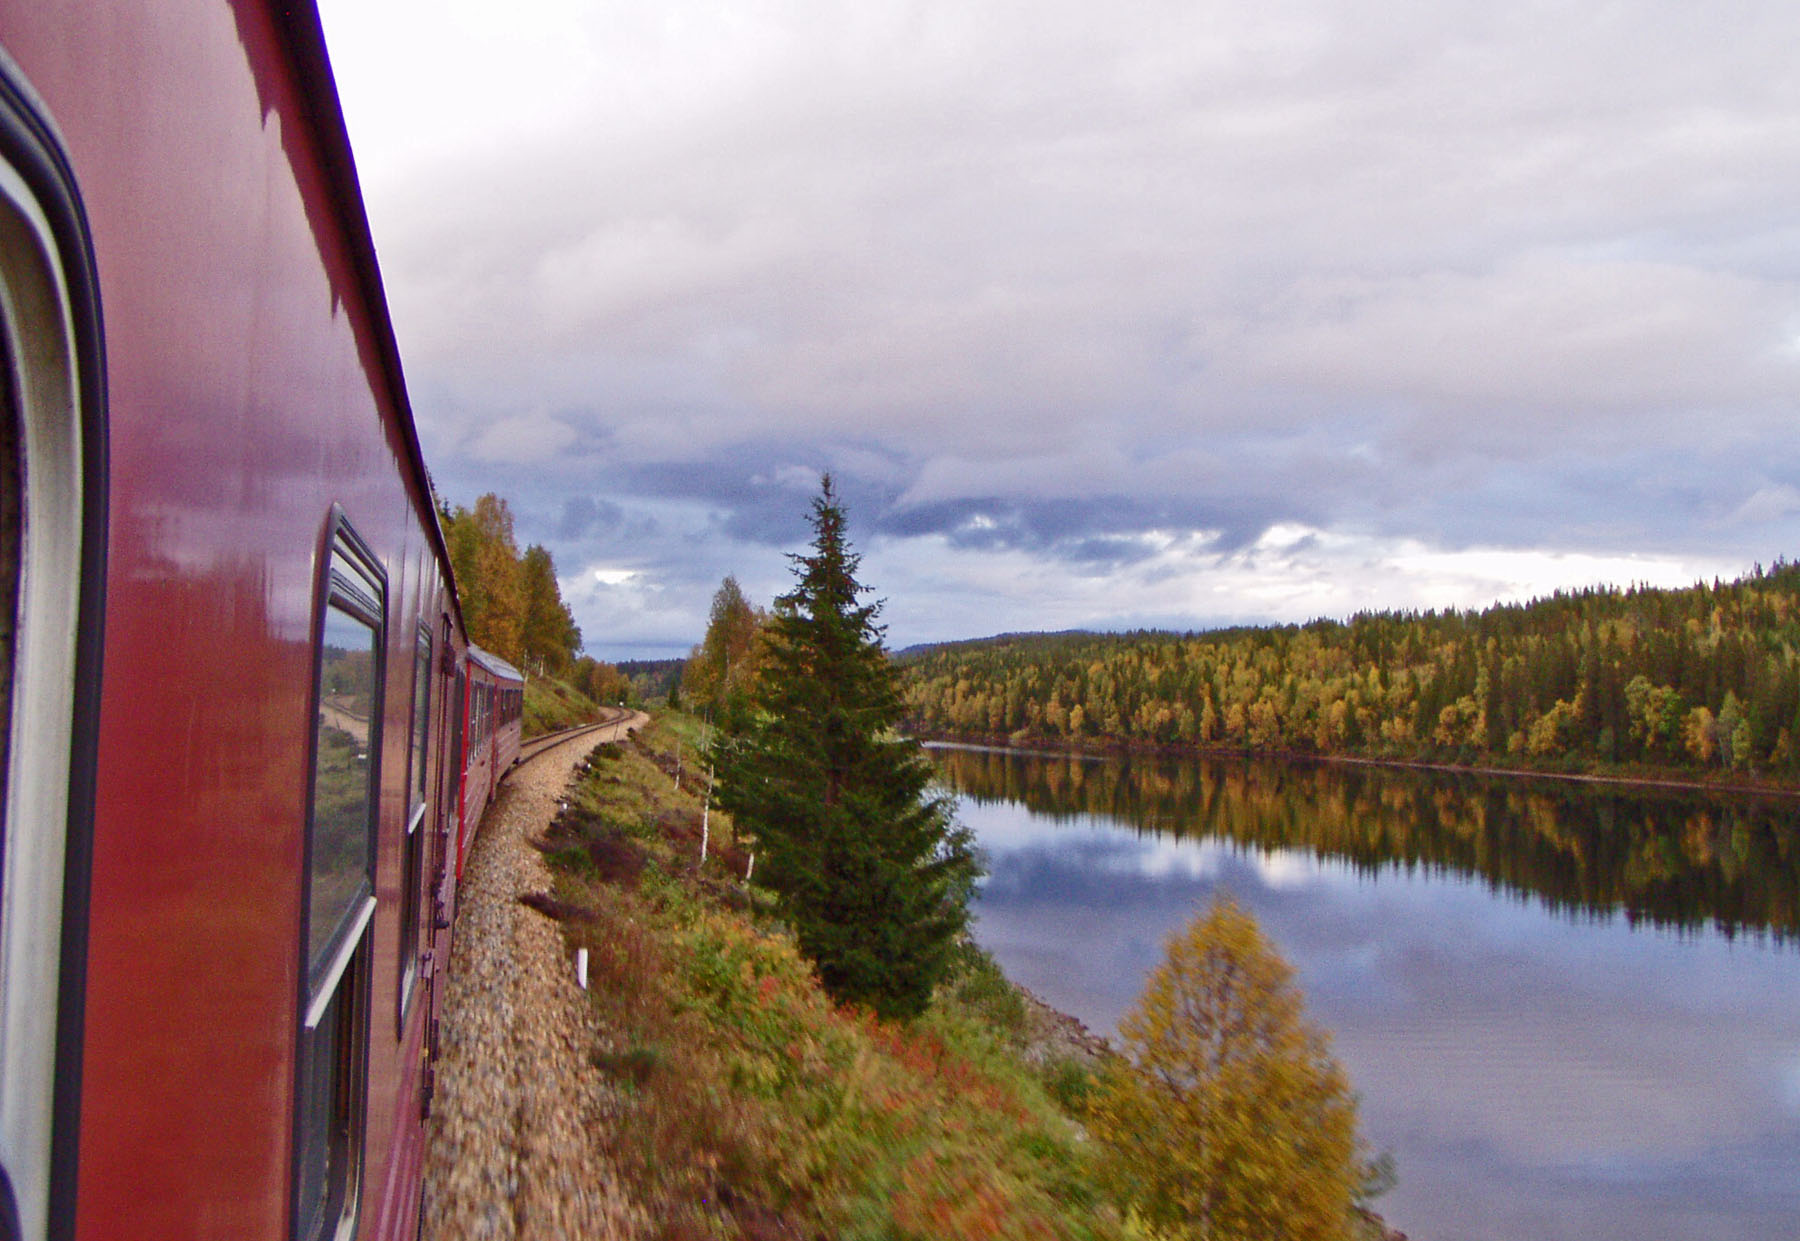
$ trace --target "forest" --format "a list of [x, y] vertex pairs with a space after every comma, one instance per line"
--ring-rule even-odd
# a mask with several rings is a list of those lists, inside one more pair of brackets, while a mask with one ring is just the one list
[[1078, 755], [1044, 756], [1018, 750], [951, 746], [936, 752], [936, 762], [950, 785], [972, 800], [1016, 803], [1047, 819], [1081, 820], [1095, 816], [1149, 832], [1228, 840], [1259, 851], [1300, 849], [1373, 876], [1395, 865], [1480, 878], [1491, 888], [1535, 899], [1573, 916], [1604, 920], [1622, 911], [1627, 920], [1690, 930], [1711, 926], [1730, 938], [1742, 934], [1792, 943], [1800, 934], [1800, 841], [1791, 829], [1792, 801], [1786, 796], [1722, 796], [1710, 790], [1649, 790], [1621, 784], [1388, 770], [1363, 765], [1313, 762], [1266, 763], [1229, 756], [1199, 759], [1138, 755], [1105, 762]]
[[438, 515], [450, 554], [469, 637], [478, 645], [508, 661], [530, 675], [552, 677], [566, 682], [597, 703], [622, 702], [632, 693], [631, 681], [612, 665], [580, 654], [583, 637], [560, 593], [551, 552], [540, 545], [531, 545], [521, 554], [515, 541], [513, 516], [506, 500], [491, 493], [479, 497], [473, 509], [440, 505]]
[[903, 657], [910, 729], [922, 736], [1073, 747], [1146, 747], [1363, 757], [1560, 771], [1659, 770], [1728, 772], [1790, 782], [1800, 775], [1800, 565], [1781, 561], [1736, 579], [1684, 588], [1591, 588], [1481, 611], [1363, 612], [1349, 620], [1192, 633], [1157, 632], [1016, 635], [916, 649]]

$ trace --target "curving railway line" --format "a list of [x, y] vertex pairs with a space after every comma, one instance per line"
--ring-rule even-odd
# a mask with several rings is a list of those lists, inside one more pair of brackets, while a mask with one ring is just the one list
[[602, 741], [619, 740], [648, 717], [621, 710], [601, 723], [548, 736], [509, 773], [479, 830], [460, 889], [453, 958], [446, 975], [436, 1093], [425, 1162], [422, 1237], [520, 1241], [530, 1238], [579, 1238], [608, 1241], [655, 1235], [655, 1228], [619, 1194], [606, 1147], [616, 1121], [616, 1086], [590, 1068], [597, 1012], [580, 990], [560, 926], [519, 899], [525, 893], [553, 891], [556, 881], [541, 850], [533, 846], [555, 817], [583, 760]]
[[648, 717], [625, 708], [610, 707], [602, 709], [602, 718], [597, 722], [555, 731], [525, 741], [521, 744], [515, 766], [520, 765], [553, 747], [571, 739], [602, 730], [637, 717], [643, 722], [647, 722]]

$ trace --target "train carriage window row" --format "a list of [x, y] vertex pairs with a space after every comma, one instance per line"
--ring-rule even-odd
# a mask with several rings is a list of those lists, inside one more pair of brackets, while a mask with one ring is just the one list
[[304, 1241], [338, 1235], [341, 1225], [355, 1216], [362, 1159], [362, 1112], [367, 1064], [369, 930], [375, 906], [374, 870], [383, 673], [385, 577], [376, 559], [340, 516], [336, 520], [320, 630], [315, 737], [307, 841], [304, 1017], [299, 1039], [295, 1156], [296, 1236]]

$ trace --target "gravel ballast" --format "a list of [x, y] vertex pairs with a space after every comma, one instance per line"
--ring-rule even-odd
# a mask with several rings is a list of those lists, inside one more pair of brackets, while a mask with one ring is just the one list
[[640, 715], [556, 746], [513, 772], [485, 817], [464, 872], [442, 1015], [437, 1087], [427, 1138], [422, 1233], [426, 1241], [475, 1241], [636, 1238], [648, 1232], [648, 1220], [619, 1194], [598, 1141], [617, 1105], [612, 1086], [587, 1062], [596, 1034], [593, 1011], [576, 983], [561, 931], [550, 919], [518, 902], [521, 895], [549, 890], [552, 876], [540, 853], [526, 842], [546, 829], [577, 764], [600, 741], [619, 739], [647, 720]]

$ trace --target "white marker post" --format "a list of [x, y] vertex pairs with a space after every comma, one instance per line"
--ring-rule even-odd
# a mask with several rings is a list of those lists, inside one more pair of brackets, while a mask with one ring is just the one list
[[706, 800], [703, 806], [703, 827], [700, 851], [700, 864], [703, 865], [708, 855], [710, 806], [710, 799], [713, 787], [713, 772], [709, 765]]

